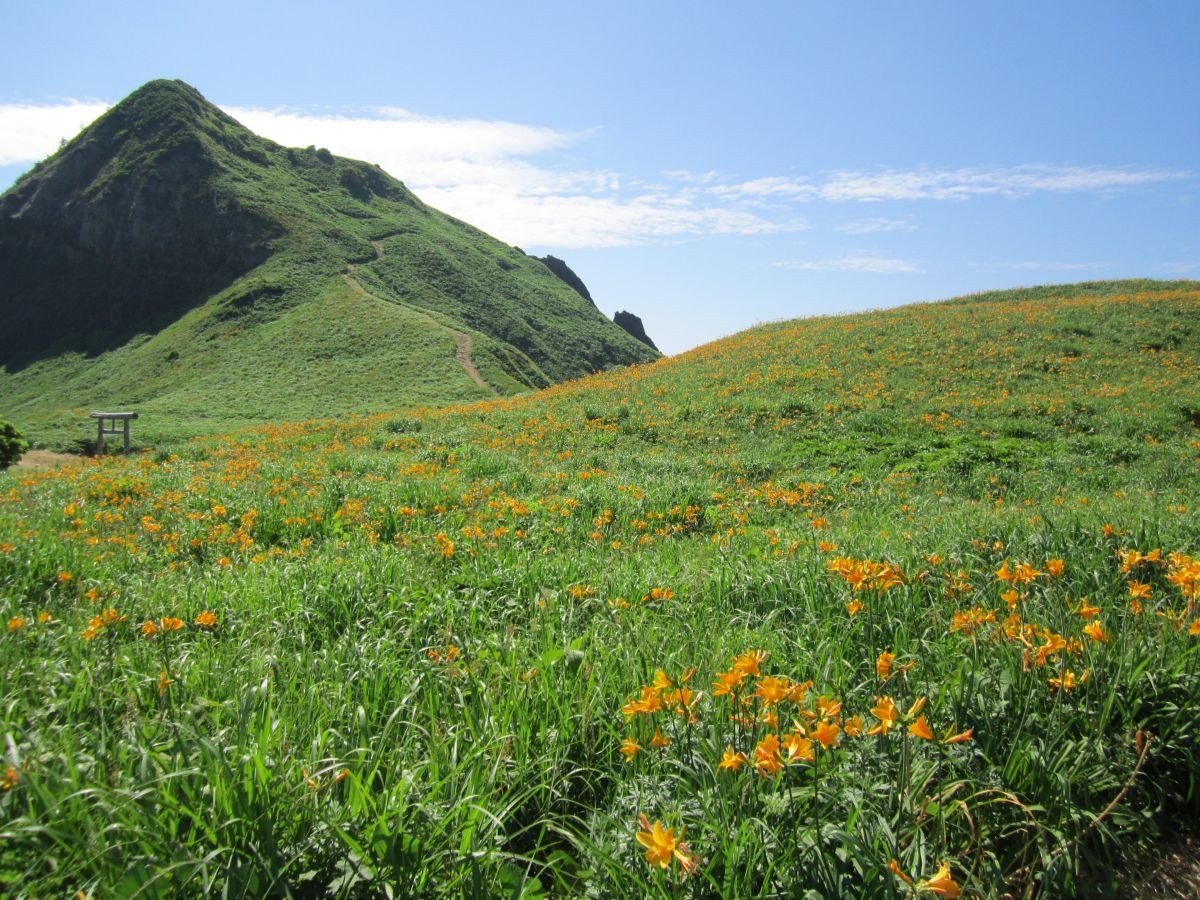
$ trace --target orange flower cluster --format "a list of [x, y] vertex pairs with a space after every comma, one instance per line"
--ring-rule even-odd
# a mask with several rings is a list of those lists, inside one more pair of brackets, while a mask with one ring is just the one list
[[876, 697], [876, 705], [869, 711], [879, 722], [866, 731], [867, 735], [887, 735], [891, 729], [901, 723], [907, 723], [907, 733], [923, 740], [945, 744], [965, 743], [973, 738], [973, 728], [956, 733], [951, 726], [940, 740], [936, 738], [923, 711], [926, 705], [926, 697], [918, 698], [902, 716], [893, 698], [889, 696]]
[[1016, 563], [1010, 571], [1007, 559], [995, 573], [996, 579], [1011, 584], [1014, 588], [1031, 583], [1040, 577], [1047, 576], [1051, 573], [1038, 570], [1028, 563]]
[[970, 609], [954, 611], [950, 632], [957, 632], [967, 636], [971, 635], [987, 624], [996, 623], [995, 610], [988, 610], [975, 606]]
[[426, 652], [427, 658], [438, 664], [449, 665], [454, 663], [461, 658], [461, 650], [457, 645], [450, 643], [443, 649], [429, 648]]
[[163, 617], [158, 620], [157, 623], [151, 620], [146, 620], [141, 627], [141, 633], [147, 638], [153, 638], [158, 634], [164, 632], [169, 632], [181, 630], [184, 626], [184, 622], [180, 619], [176, 617]]
[[101, 613], [91, 618], [88, 627], [81, 635], [84, 640], [92, 640], [102, 633], [110, 632], [113, 627], [126, 620], [128, 616], [120, 615], [115, 608], [108, 608]]
[[[762, 668], [768, 655], [760, 650], [749, 650], [733, 658], [728, 669], [716, 673], [711, 692], [713, 698], [726, 698], [728, 720], [734, 724], [736, 741], [728, 742], [717, 769], [734, 773], [746, 765], [763, 778], [774, 777], [790, 765], [815, 762], [820, 751], [834, 751], [845, 738], [868, 734], [884, 734], [902, 718], [890, 697], [880, 697], [872, 712], [880, 723], [866, 732], [861, 716], [845, 716], [841, 700], [825, 695], [811, 697], [812, 681], [798, 682], [784, 675], [764, 674]], [[653, 683], [642, 688], [638, 697], [630, 699], [622, 709], [627, 719], [672, 711], [694, 725], [700, 696], [682, 686], [696, 671], [690, 668], [677, 682], [658, 669]], [[913, 735], [932, 741], [936, 740], [924, 714], [920, 714], [926, 700], [920, 699], [903, 718]], [[894, 666], [895, 654], [883, 653], [875, 665], [882, 680], [910, 669], [915, 663]], [[624, 740], [620, 751], [630, 763], [645, 746], [632, 734]], [[655, 720], [649, 746], [663, 748], [671, 744]], [[955, 734], [951, 728], [939, 742], [947, 744], [961, 743], [972, 738], [971, 730]]]
[[[127, 620], [127, 616], [119, 613], [116, 608], [111, 607], [90, 618], [88, 626], [80, 636], [89, 642], [104, 633], [116, 636], [115, 626]], [[147, 639], [152, 639], [161, 634], [183, 630], [187, 626], [183, 619], [172, 616], [167, 616], [156, 619], [147, 619], [137, 628], [137, 632]], [[205, 631], [217, 626], [217, 617], [212, 611], [204, 610], [196, 616], [194, 624]], [[39, 622], [48, 622], [52, 620], [48, 612], [39, 615]]]
[[695, 676], [696, 670], [693, 666], [673, 679], [662, 669], [656, 670], [652, 683], [642, 687], [638, 699], [630, 699], [621, 709], [627, 720], [639, 715], [652, 715], [665, 710], [674, 712], [678, 715], [690, 719], [695, 717], [695, 707], [701, 696], [685, 685]]
[[[860, 715], [847, 716], [839, 699], [826, 695], [812, 696], [813, 683], [763, 671], [769, 655], [762, 650], [750, 649], [732, 658], [727, 669], [715, 673], [711, 691], [712, 702], [725, 705], [725, 716], [703, 718], [712, 727], [729, 731], [726, 721], [733, 726], [716, 771], [734, 774], [745, 767], [762, 779], [774, 779], [789, 770], [817, 765], [823, 759], [837, 759], [844, 740], [865, 735], [886, 736], [894, 726], [906, 724], [909, 736], [946, 746], [971, 741], [974, 731], [949, 729], [939, 739], [927, 719], [925, 697], [920, 698], [902, 714], [891, 696], [880, 696], [871, 711], [878, 723], [867, 730]], [[686, 687], [697, 671], [691, 667], [675, 678], [658, 668], [653, 679], [621, 708], [627, 721], [645, 717], [644, 733], [652, 738], [626, 736], [619, 751], [630, 764], [648, 747], [666, 750], [678, 743], [663, 733], [663, 715], [687, 728], [700, 722], [698, 708], [703, 696]], [[697, 860], [672, 830], [643, 816], [637, 838], [650, 865], [664, 870], [678, 863], [682, 876], [694, 871]], [[916, 663], [896, 664], [896, 655], [885, 650], [874, 663], [881, 681], [908, 672]], [[951, 896], [952, 877], [947, 869], [920, 883], [920, 890]], [[895, 869], [911, 886], [919, 885]]]
[[[979, 606], [953, 611], [949, 631], [967, 636], [988, 633], [998, 642], [1012, 642], [1021, 645], [1024, 670], [1056, 665], [1060, 670], [1046, 680], [1052, 692], [1069, 692], [1087, 683], [1092, 674], [1090, 669], [1076, 671], [1061, 664], [1063, 657], [1080, 658], [1086, 647], [1085, 639], [1094, 646], [1108, 644], [1113, 640], [1113, 633], [1107, 629], [1101, 616], [1103, 610], [1084, 597], [1066, 603], [1081, 622], [1077, 637], [1023, 619], [1014, 607], [1028, 596], [1013, 588], [1001, 595], [1011, 611], [1003, 621], [997, 621], [995, 610]], [[1126, 581], [1131, 610], [1136, 616], [1144, 611], [1143, 601], [1154, 601], [1157, 597], [1154, 584], [1158, 579], [1175, 588], [1186, 602], [1182, 609], [1158, 608], [1155, 615], [1167, 620], [1176, 630], [1182, 630], [1186, 623], [1189, 636], [1200, 636], [1200, 618], [1196, 617], [1197, 587], [1200, 583], [1200, 562], [1178, 551], [1165, 555], [1160, 547], [1146, 552], [1128, 548], [1116, 550], [1121, 575], [1137, 576]], [[1048, 560], [1045, 574], [1027, 564], [1005, 562], [996, 574], [998, 580], [1012, 584], [1026, 584], [1046, 574], [1054, 575], [1062, 571], [1062, 560]]]
[[[641, 735], [650, 747], [662, 749], [670, 745], [672, 739], [663, 734], [661, 713], [673, 714], [689, 726], [699, 721], [697, 708], [702, 695], [687, 686], [697, 671], [692, 666], [673, 679], [662, 669], [656, 670], [652, 683], [641, 688], [638, 697], [632, 698], [621, 708], [627, 722], [641, 716], [647, 724], [643, 732], [653, 728], [653, 735], [648, 739]], [[632, 762], [634, 758], [645, 747], [631, 734], [623, 741], [620, 751], [626, 758], [626, 762]], [[667, 721], [668, 730], [672, 730], [672, 723]]]
[[1200, 558], [1194, 558], [1178, 552], [1169, 555], [1168, 568], [1164, 579], [1173, 585], [1180, 591], [1181, 595], [1189, 601], [1189, 611], [1192, 611], [1192, 601], [1200, 600]]
[[896, 586], [905, 583], [906, 579], [902, 570], [890, 563], [884, 562], [874, 562], [868, 559], [857, 560], [845, 557], [836, 557], [827, 563], [828, 570], [838, 575], [856, 591], [872, 591], [885, 592]]

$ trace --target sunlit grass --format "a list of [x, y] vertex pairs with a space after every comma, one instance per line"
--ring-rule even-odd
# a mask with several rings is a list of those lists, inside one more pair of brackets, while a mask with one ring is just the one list
[[[404, 895], [893, 896], [1105, 893], [1118, 863], [1194, 809], [1200, 712], [1196, 423], [1188, 411], [1200, 391], [1194, 290], [1138, 296], [984, 302], [770, 326], [670, 361], [595, 377], [528, 397], [453, 409], [277, 426], [181, 446], [174, 455], [109, 460], [0, 479], [0, 594], [4, 761], [0, 769], [0, 879], [25, 893], [296, 895]], [[1066, 327], [1093, 332], [1079, 355], [1059, 353]], [[1180, 334], [1174, 350], [1146, 349], [1150, 335]]]

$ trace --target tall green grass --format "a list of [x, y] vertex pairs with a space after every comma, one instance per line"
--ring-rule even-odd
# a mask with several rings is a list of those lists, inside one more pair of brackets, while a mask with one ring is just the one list
[[[24, 622], [0, 635], [5, 773], [0, 806], [0, 884], [33, 897], [81, 891], [98, 896], [907, 896], [945, 866], [965, 896], [1064, 896], [1115, 892], [1117, 868], [1196, 811], [1199, 638], [1182, 576], [1198, 557], [1196, 431], [1185, 413], [1200, 354], [1137, 350], [1137, 333], [1185, 325], [1197, 302], [1193, 291], [1127, 297], [946, 306], [767, 327], [668, 362], [612, 373], [524, 398], [450, 409], [283, 425], [194, 442], [159, 458], [108, 459], [44, 473], [7, 472], [0, 483], [0, 612]], [[766, 734], [789, 735], [794, 720], [838, 722], [839, 742], [774, 774], [718, 768], [726, 749], [751, 755]], [[748, 703], [735, 723], [712, 681], [749, 649], [765, 652], [760, 674], [814, 682], [801, 704]], [[621, 713], [659, 671], [678, 684], [692, 667], [693, 715]], [[646, 862], [640, 816], [671, 830], [697, 862], [690, 876]], [[1029, 333], [1052, 332], [1061, 316], [1094, 329], [1091, 349], [1060, 368]], [[856, 715], [871, 730], [879, 697], [892, 697], [903, 718], [887, 735], [847, 734]], [[867, 560], [903, 573], [893, 584], [854, 589], [841, 574]], [[968, 340], [1004, 362], [981, 366], [960, 355]], [[908, 670], [882, 681], [876, 665], [885, 650]], [[955, 620], [969, 611], [996, 619], [968, 633]], [[1038, 573], [1015, 585], [997, 576], [1024, 564]], [[822, 694], [842, 711], [808, 720]], [[936, 741], [907, 729], [923, 713]], [[146, 638], [143, 623], [183, 622]], [[1069, 643], [1038, 660], [1051, 635]], [[1013, 423], [1035, 436], [1002, 438]], [[1100, 620], [1105, 643], [1082, 631]], [[939, 344], [920, 344], [936, 321]]]

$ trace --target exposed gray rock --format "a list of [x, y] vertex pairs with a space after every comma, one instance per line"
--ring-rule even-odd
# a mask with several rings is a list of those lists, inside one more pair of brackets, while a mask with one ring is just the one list
[[[228, 138], [218, 110], [206, 121], [195, 112], [209, 106], [195, 90], [180, 82], [158, 81], [146, 85], [0, 196], [0, 317], [0, 364], [20, 364], [67, 349], [95, 353], [117, 347], [138, 332], [148, 332], [229, 284], [264, 260], [278, 227], [236, 204], [213, 183], [218, 170], [208, 142]], [[259, 148], [236, 147], [241, 156]]]
[[638, 316], [626, 311], [619, 311], [614, 316], [613, 322], [633, 337], [644, 344], [657, 351], [657, 347], [646, 333], [642, 321]]
[[585, 284], [573, 270], [562, 260], [552, 255], [548, 255], [544, 257], [535, 257], [545, 264], [549, 270], [584, 298], [595, 305], [592, 297]]

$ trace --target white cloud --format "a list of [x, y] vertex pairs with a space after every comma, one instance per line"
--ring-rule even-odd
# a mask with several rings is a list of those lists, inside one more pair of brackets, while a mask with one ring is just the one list
[[[1189, 173], [1162, 169], [1028, 165], [1011, 167], [942, 169], [882, 169], [874, 171], [839, 171], [816, 177], [771, 176], [742, 181], [724, 181], [714, 184], [713, 172], [703, 177], [689, 176], [686, 180], [705, 185], [708, 193], [726, 200], [754, 202], [765, 198], [836, 202], [853, 201], [964, 200], [979, 196], [1021, 197], [1040, 192], [1107, 192], [1152, 183], [1189, 177]], [[866, 220], [861, 231], [853, 231], [853, 223], [841, 229], [849, 233], [892, 230], [912, 230], [912, 226], [900, 220], [878, 218]], [[689, 173], [668, 173], [685, 177]]]
[[720, 179], [720, 173], [714, 170], [701, 173], [696, 173], [682, 169], [676, 170], [665, 170], [661, 174], [672, 179], [689, 183], [698, 184], [708, 184]]
[[[510, 122], [470, 119], [456, 120], [427, 117], [396, 108], [383, 108], [353, 116], [280, 109], [228, 107], [226, 111], [252, 130], [285, 146], [321, 145], [334, 153], [375, 163], [402, 180], [425, 201], [508, 242], [528, 246], [569, 247], [611, 246], [709, 234], [759, 234], [805, 227], [800, 221], [779, 222], [713, 201], [698, 202], [694, 191], [645, 188], [623, 192], [619, 172], [535, 163], [529, 158], [559, 153], [587, 139], [593, 132], [571, 132]], [[30, 162], [52, 153], [61, 137], [71, 137], [106, 109], [104, 104], [73, 101], [55, 106], [0, 106], [0, 164]], [[695, 176], [700, 181], [716, 179], [716, 172]]]
[[718, 196], [739, 199], [754, 199], [774, 196], [801, 199], [811, 199], [815, 194], [817, 189], [805, 179], [799, 179], [780, 176], [774, 176], [755, 179], [738, 183], [719, 185], [709, 188], [709, 192]]
[[[693, 185], [721, 201], [751, 206], [765, 206], [777, 201], [872, 202], [926, 200], [959, 201], [988, 196], [1019, 198], [1038, 193], [1106, 193], [1154, 183], [1191, 177], [1190, 173], [1164, 169], [1031, 165], [1007, 167], [942, 169], [881, 169], [873, 171], [839, 171], [811, 177], [769, 176], [746, 180], [722, 179], [712, 172], [699, 176], [684, 171], [664, 173]], [[850, 234], [917, 230], [913, 224], [901, 219], [877, 217], [839, 225], [835, 230]]]
[[[452, 187], [419, 190], [421, 197], [435, 207], [452, 212], [489, 233], [521, 246], [603, 247], [708, 234], [763, 234], [781, 230], [774, 222], [739, 210], [696, 206], [669, 196], [647, 195], [625, 199], [608, 196], [532, 194], [521, 196], [500, 192], [485, 184], [463, 184]], [[453, 211], [469, 209], [469, 214]]]
[[864, 234], [888, 232], [909, 232], [918, 230], [916, 225], [902, 219], [892, 219], [880, 217], [870, 218], [846, 222], [834, 227], [834, 230], [846, 234]]
[[529, 161], [525, 158], [565, 150], [588, 136], [588, 132], [576, 133], [499, 121], [434, 119], [395, 109], [376, 110], [376, 117], [319, 116], [289, 111], [231, 108], [226, 111], [254, 131], [288, 146], [319, 144], [337, 154], [374, 162], [401, 179], [428, 204], [462, 219], [503, 240], [525, 246], [582, 247], [609, 246], [727, 230], [754, 234], [770, 227], [766, 220], [725, 218], [723, 210], [699, 208], [656, 193], [622, 196], [620, 175], [603, 169], [558, 168]]
[[304, 146], [315, 143], [336, 153], [383, 164], [384, 159], [424, 167], [430, 162], [457, 160], [478, 163], [494, 162], [566, 148], [588, 134], [558, 131], [551, 128], [499, 121], [442, 119], [420, 116], [398, 108], [379, 108], [369, 116], [325, 115], [293, 111], [237, 107], [229, 107], [224, 110], [253, 131], [286, 146]]
[[[227, 111], [254, 131], [287, 146], [321, 145], [338, 154], [375, 163], [402, 180], [424, 200], [511, 243], [539, 247], [613, 246], [716, 234], [756, 235], [803, 230], [808, 224], [796, 214], [796, 203], [821, 201], [962, 200], [978, 196], [1020, 197], [1037, 192], [1109, 191], [1189, 176], [1185, 173], [1157, 169], [1033, 166], [982, 168], [851, 171], [811, 176], [768, 176], [737, 180], [713, 171], [668, 170], [662, 173], [672, 183], [658, 186], [620, 173], [567, 161], [567, 155], [594, 134], [594, 130], [572, 131], [504, 121], [435, 118], [388, 106], [352, 115], [316, 111], [231, 107]], [[0, 105], [0, 165], [30, 163], [51, 153], [62, 138], [68, 138], [105, 110], [105, 103], [71, 100], [44, 105]], [[911, 263], [865, 256], [852, 256], [796, 267], [829, 271], [915, 271]], [[878, 217], [845, 223], [836, 229], [849, 235], [914, 229], [901, 219]]]
[[1146, 169], [1029, 165], [1005, 168], [962, 168], [950, 170], [921, 169], [909, 170], [888, 169], [875, 172], [840, 172], [832, 174], [819, 187], [818, 194], [822, 199], [831, 201], [944, 200], [964, 200], [978, 196], [1021, 197], [1040, 192], [1104, 192], [1146, 184], [1188, 177], [1188, 173], [1161, 169]]
[[61, 103], [42, 105], [13, 104], [0, 106], [0, 166], [34, 162], [52, 153], [63, 139], [70, 139], [107, 109], [107, 104], [94, 101], [72, 100]]
[[776, 267], [794, 270], [824, 272], [850, 272], [880, 274], [897, 274], [918, 272], [919, 268], [916, 263], [901, 259], [865, 256], [847, 256], [813, 261], [788, 261], [776, 263]]

